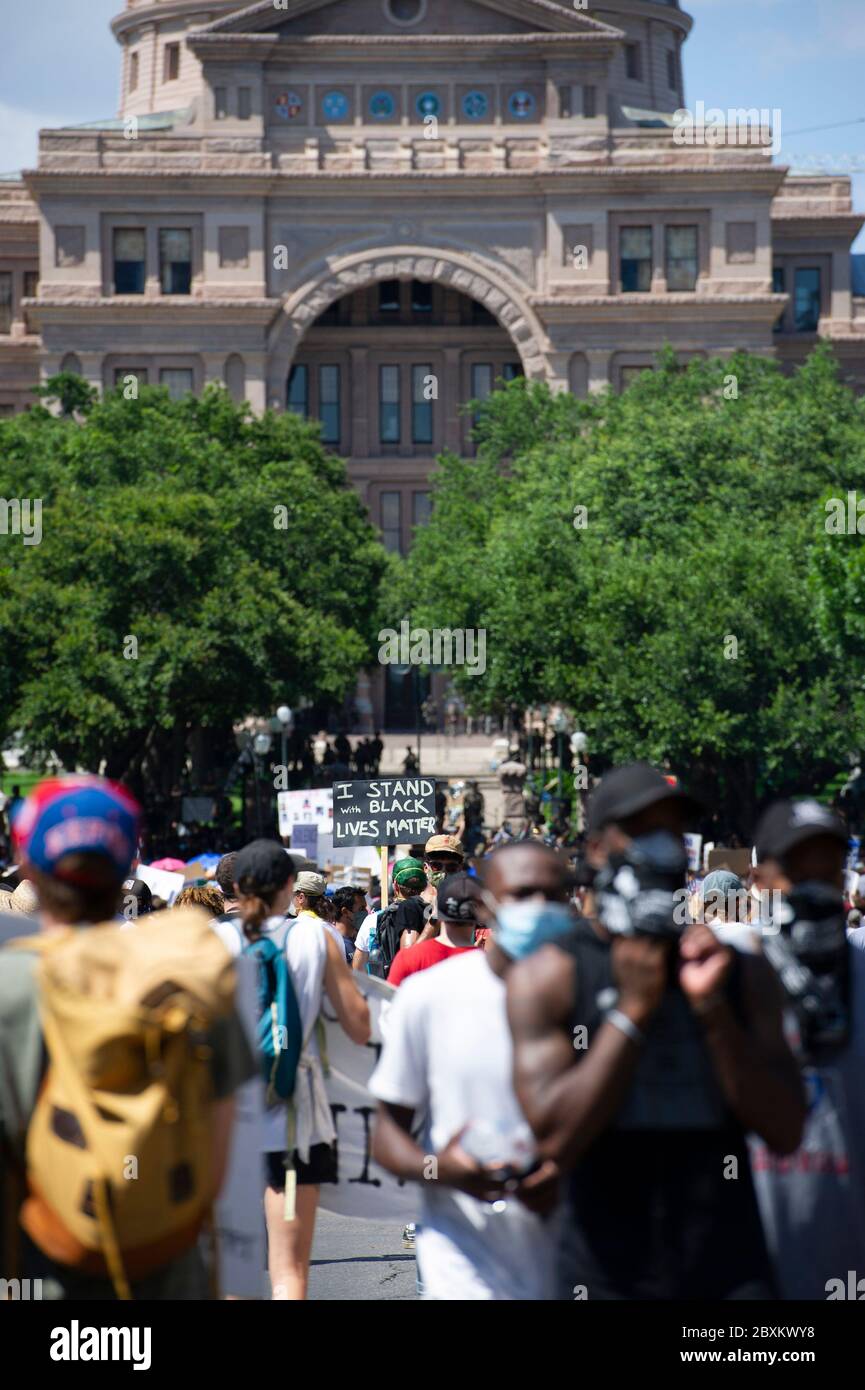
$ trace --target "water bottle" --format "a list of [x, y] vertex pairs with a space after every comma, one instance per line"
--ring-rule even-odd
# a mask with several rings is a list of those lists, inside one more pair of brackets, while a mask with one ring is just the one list
[[367, 969], [369, 974], [383, 979], [382, 952], [378, 936], [377, 925], [373, 927], [370, 936], [370, 944], [368, 964]]

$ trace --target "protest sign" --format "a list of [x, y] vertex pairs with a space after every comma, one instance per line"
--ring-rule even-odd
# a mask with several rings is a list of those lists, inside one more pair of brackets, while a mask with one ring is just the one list
[[752, 862], [751, 850], [747, 848], [731, 848], [715, 847], [708, 854], [706, 867], [707, 873], [719, 869], [727, 869], [736, 874], [744, 880], [748, 877]]
[[184, 873], [176, 873], [139, 864], [134, 872], [136, 877], [145, 882], [150, 888], [153, 894], [162, 898], [171, 906], [178, 892], [185, 886], [187, 880]]
[[328, 835], [332, 833], [333, 817], [333, 794], [330, 788], [284, 791], [277, 794], [279, 833], [283, 837], [288, 837], [295, 825], [316, 825], [320, 833]]
[[322, 1017], [325, 1023], [327, 1052], [330, 1068], [326, 1086], [338, 1138], [338, 1183], [321, 1185], [320, 1205], [326, 1210], [340, 1215], [371, 1220], [388, 1220], [403, 1224], [416, 1220], [420, 1207], [420, 1194], [416, 1185], [401, 1183], [374, 1162], [370, 1152], [373, 1120], [378, 1103], [368, 1090], [368, 1082], [377, 1063], [382, 1044], [382, 1030], [395, 989], [382, 980], [358, 971], [352, 978], [367, 998], [371, 1017], [371, 1040], [363, 1047], [353, 1044], [343, 1031], [326, 997], [323, 1001]]
[[692, 833], [685, 833], [684, 838], [688, 859], [688, 869], [690, 874], [699, 874], [701, 866], [701, 858], [702, 836]]
[[318, 852], [318, 826], [314, 824], [300, 824], [292, 826], [291, 835], [291, 848], [303, 851], [310, 860], [317, 860]]
[[333, 789], [334, 803], [333, 843], [335, 848], [350, 846], [383, 846], [424, 841], [435, 833], [435, 779], [420, 777], [403, 777], [363, 781], [336, 782]]

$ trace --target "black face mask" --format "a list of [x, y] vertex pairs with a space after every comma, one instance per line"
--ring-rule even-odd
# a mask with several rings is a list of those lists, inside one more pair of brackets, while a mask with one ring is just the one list
[[365, 906], [353, 914], [353, 930], [356, 936], [368, 914], [367, 908]]
[[675, 910], [683, 904], [682, 892], [687, 869], [687, 855], [682, 838], [668, 831], [659, 830], [634, 838], [625, 851], [613, 855], [596, 877], [595, 886], [600, 922], [614, 935], [646, 935], [665, 938], [679, 937], [684, 929], [684, 913]]
[[849, 954], [843, 896], [838, 889], [818, 881], [806, 881], [794, 886], [773, 913], [774, 932], [764, 934], [764, 953], [776, 971], [799, 1021], [805, 1052], [811, 1053], [843, 1046], [849, 1037]]

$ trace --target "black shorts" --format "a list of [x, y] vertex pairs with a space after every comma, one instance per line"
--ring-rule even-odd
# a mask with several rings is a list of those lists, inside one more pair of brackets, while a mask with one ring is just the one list
[[[302, 1162], [296, 1151], [294, 1155], [294, 1163], [298, 1186], [306, 1185], [333, 1184], [338, 1183], [338, 1156], [336, 1144], [319, 1143], [311, 1146], [308, 1163]], [[285, 1166], [287, 1154], [284, 1150], [279, 1152], [269, 1152], [264, 1155], [267, 1185], [277, 1191], [283, 1191], [285, 1187]]]

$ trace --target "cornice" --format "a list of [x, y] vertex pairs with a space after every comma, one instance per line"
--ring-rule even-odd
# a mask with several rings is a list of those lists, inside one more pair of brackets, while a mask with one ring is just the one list
[[565, 321], [598, 321], [618, 323], [623, 320], [636, 323], [659, 322], [727, 321], [731, 318], [773, 323], [790, 298], [783, 294], [729, 295], [702, 295], [669, 293], [654, 295], [633, 294], [594, 296], [567, 296], [529, 295], [529, 302], [547, 324]]
[[281, 299], [188, 299], [176, 297], [101, 296], [97, 298], [55, 299], [46, 296], [27, 301], [27, 305], [41, 324], [63, 322], [72, 319], [77, 323], [104, 322], [109, 310], [111, 324], [139, 324], [163, 322], [167, 325], [204, 319], [237, 323], [240, 318], [245, 323], [267, 325], [281, 308]]
[[381, 61], [383, 56], [418, 60], [432, 54], [475, 63], [487, 53], [498, 54], [511, 50], [518, 56], [527, 50], [550, 49], [555, 53], [579, 56], [588, 48], [593, 54], [612, 55], [619, 41], [607, 33], [534, 32], [512, 35], [327, 35], [299, 36], [291, 41], [268, 35], [220, 34], [198, 31], [188, 35], [187, 46], [203, 61], [234, 61], [242, 57], [286, 61], [333, 59], [343, 56], [360, 60]]

